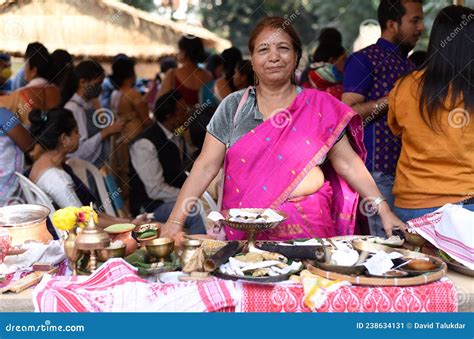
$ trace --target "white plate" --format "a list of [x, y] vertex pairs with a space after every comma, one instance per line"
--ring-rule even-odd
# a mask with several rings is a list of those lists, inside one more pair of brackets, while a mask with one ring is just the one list
[[161, 273], [158, 278], [160, 282], [165, 283], [178, 283], [180, 282], [179, 277], [187, 274], [184, 273], [179, 271], [175, 271], [177, 272], [169, 272]]

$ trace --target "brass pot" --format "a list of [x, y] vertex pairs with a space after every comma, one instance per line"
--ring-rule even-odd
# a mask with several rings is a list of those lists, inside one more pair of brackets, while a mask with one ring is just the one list
[[183, 251], [180, 257], [180, 264], [183, 269], [188, 263], [189, 263], [191, 259], [201, 246], [202, 242], [201, 240], [193, 239], [189, 239], [184, 241], [182, 245], [183, 247]]
[[111, 258], [121, 258], [125, 257], [126, 251], [126, 246], [125, 244], [121, 246], [116, 248], [112, 248], [108, 247], [104, 249], [98, 250], [98, 259], [103, 262], [104, 262]]
[[21, 205], [14, 205], [2, 207], [0, 209], [0, 226], [7, 230], [12, 240], [11, 247], [20, 245], [29, 240], [33, 240], [46, 243], [53, 239], [52, 235], [47, 231], [46, 220], [50, 213], [50, 209], [41, 205], [23, 204]]
[[75, 243], [77, 235], [74, 229], [73, 229], [69, 231], [69, 233], [67, 239], [65, 240], [63, 245], [66, 256], [70, 264], [70, 266], [73, 272], [73, 275], [77, 275], [77, 262], [80, 258], [82, 255], [82, 251], [78, 250]]

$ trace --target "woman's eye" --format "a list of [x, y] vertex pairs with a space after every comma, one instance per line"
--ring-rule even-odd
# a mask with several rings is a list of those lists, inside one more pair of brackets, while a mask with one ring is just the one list
[[269, 50], [267, 49], [269, 48], [261, 48], [263, 49], [259, 49], [258, 52], [259, 53], [264, 53]]

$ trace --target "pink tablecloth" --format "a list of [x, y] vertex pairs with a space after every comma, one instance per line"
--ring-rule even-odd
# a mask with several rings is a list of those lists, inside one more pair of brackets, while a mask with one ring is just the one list
[[[420, 286], [402, 287], [369, 287], [355, 286], [343, 287], [329, 294], [327, 300], [317, 312], [457, 312], [457, 294], [454, 284], [448, 279]], [[241, 311], [246, 312], [311, 312], [303, 303], [303, 288], [299, 285], [276, 285], [272, 286], [266, 285], [244, 284], [242, 295]]]
[[[115, 259], [102, 266], [95, 274], [85, 280], [77, 277], [50, 277], [42, 281], [33, 292], [36, 312], [73, 312], [160, 311], [171, 312], [175, 311], [208, 312], [310, 312], [303, 302], [303, 287], [297, 284], [262, 285], [227, 281], [215, 279], [205, 282], [194, 282], [161, 284], [148, 282], [138, 277], [133, 268], [120, 259]], [[318, 311], [323, 312], [457, 312], [457, 294], [454, 284], [449, 280], [445, 280], [419, 286], [405, 287], [367, 287], [355, 286], [343, 287], [329, 294], [327, 300]]]

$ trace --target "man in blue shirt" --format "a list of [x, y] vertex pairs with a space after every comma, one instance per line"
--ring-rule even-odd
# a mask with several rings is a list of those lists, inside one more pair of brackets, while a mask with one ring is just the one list
[[[392, 190], [396, 166], [400, 151], [399, 140], [390, 131], [387, 124], [387, 96], [397, 80], [402, 76], [414, 70], [414, 66], [407, 58], [408, 53], [415, 45], [424, 30], [423, 19], [422, 0], [381, 0], [378, 10], [378, 20], [382, 30], [381, 38], [375, 43], [351, 55], [345, 63], [342, 101], [352, 107], [362, 118], [364, 122], [364, 142], [368, 152], [366, 164], [380, 190], [392, 209], [393, 201]], [[366, 211], [368, 215], [371, 234], [383, 236], [384, 232], [379, 217]]]

